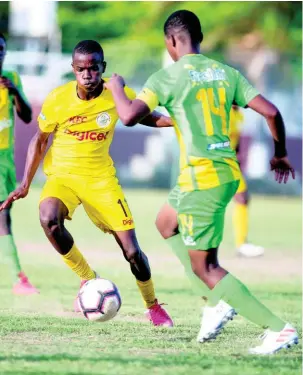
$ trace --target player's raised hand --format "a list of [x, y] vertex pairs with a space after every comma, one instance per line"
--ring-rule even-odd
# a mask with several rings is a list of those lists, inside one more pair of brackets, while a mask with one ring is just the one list
[[123, 88], [125, 86], [125, 82], [123, 77], [115, 73], [114, 73], [110, 79], [106, 82], [104, 83], [104, 87], [108, 89], [109, 90], [113, 90], [114, 88], [121, 87]]
[[8, 197], [0, 206], [0, 212], [5, 209], [10, 207], [11, 204], [15, 201], [22, 198], [26, 197], [28, 194], [29, 189], [26, 187], [22, 185], [20, 185], [20, 186], [11, 193], [10, 193]]
[[11, 80], [5, 77], [0, 77], [0, 87], [3, 87], [8, 89], [10, 93], [15, 95], [17, 91], [17, 88]]
[[295, 179], [295, 172], [287, 157], [277, 157], [275, 156], [270, 160], [271, 170], [275, 171], [275, 178], [278, 183], [283, 183], [281, 182], [287, 183], [290, 173], [293, 179]]

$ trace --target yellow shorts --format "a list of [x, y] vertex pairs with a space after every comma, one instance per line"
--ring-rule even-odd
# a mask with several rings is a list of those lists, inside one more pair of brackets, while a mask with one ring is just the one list
[[246, 181], [244, 177], [242, 172], [241, 171], [240, 181], [238, 189], [236, 193], [236, 194], [246, 192], [247, 190], [247, 186]]
[[77, 207], [82, 204], [87, 214], [96, 226], [105, 232], [122, 231], [130, 230], [134, 228], [134, 223], [132, 215], [124, 196], [122, 189], [116, 177], [102, 179], [102, 178], [65, 175], [59, 176], [52, 175], [48, 177], [41, 194], [40, 203], [47, 198], [54, 197], [59, 199], [64, 203], [68, 210], [68, 215], [67, 219], [71, 219], [74, 212]]

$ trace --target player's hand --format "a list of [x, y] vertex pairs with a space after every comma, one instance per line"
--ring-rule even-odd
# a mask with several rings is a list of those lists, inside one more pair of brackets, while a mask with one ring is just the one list
[[5, 209], [9, 208], [13, 202], [19, 199], [23, 198], [27, 196], [29, 191], [29, 188], [25, 187], [24, 185], [20, 185], [18, 188], [11, 193], [10, 193], [8, 197], [0, 206], [0, 212]]
[[3, 87], [8, 89], [9, 93], [13, 94], [14, 95], [16, 94], [18, 90], [17, 88], [11, 80], [5, 77], [0, 77], [0, 87]]
[[278, 183], [283, 183], [281, 182], [287, 183], [290, 173], [293, 179], [295, 179], [295, 172], [289, 161], [287, 157], [281, 157], [281, 158], [274, 156], [271, 160], [270, 162], [271, 170], [275, 171], [275, 178]]
[[104, 87], [111, 91], [115, 88], [121, 87], [122, 89], [125, 85], [125, 82], [123, 77], [118, 75], [119, 74], [114, 73], [110, 79], [106, 82], [104, 83]]

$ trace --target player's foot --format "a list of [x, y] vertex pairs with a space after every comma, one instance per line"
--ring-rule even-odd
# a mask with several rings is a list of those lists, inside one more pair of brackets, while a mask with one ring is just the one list
[[[74, 311], [77, 312], [77, 313], [82, 311], [80, 307], [79, 302], [78, 293], [74, 301]], [[81, 280], [79, 290], [79, 292], [82, 287], [88, 280]], [[95, 273], [95, 278], [99, 278], [98, 274], [94, 271]]]
[[25, 295], [38, 294], [39, 292], [29, 281], [25, 274], [22, 272], [21, 271], [18, 275], [18, 280], [14, 286], [13, 287], [13, 293], [16, 295]]
[[199, 333], [197, 337], [197, 341], [201, 343], [215, 338], [221, 331], [228, 321], [234, 319], [232, 318], [236, 315], [236, 311], [228, 304], [221, 300], [217, 305], [213, 307], [205, 306], [203, 312], [201, 322], [201, 327]]
[[238, 257], [239, 256], [250, 258], [262, 256], [264, 253], [264, 249], [263, 247], [248, 243], [243, 243], [237, 250]]
[[162, 304], [159, 304], [157, 300], [156, 300], [154, 305], [153, 305], [146, 311], [146, 315], [150, 321], [151, 321], [154, 326], [173, 327], [173, 325], [174, 325], [172, 320], [166, 311], [162, 306]]
[[288, 323], [286, 323], [285, 327], [279, 332], [272, 331], [267, 329], [262, 336], [263, 343], [259, 346], [250, 349], [249, 352], [252, 354], [266, 355], [275, 353], [282, 349], [287, 349], [294, 345], [294, 344], [298, 344], [298, 334], [295, 328]]

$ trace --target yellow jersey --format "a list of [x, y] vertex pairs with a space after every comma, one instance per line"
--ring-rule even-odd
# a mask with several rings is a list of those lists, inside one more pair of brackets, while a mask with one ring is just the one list
[[[105, 177], [109, 177], [114, 176], [116, 172], [111, 158], [109, 152], [109, 148], [113, 138], [115, 126], [118, 119], [118, 115], [112, 95], [111, 91], [104, 89], [98, 97], [87, 101], [79, 98], [77, 94], [77, 81], [72, 81], [57, 88], [50, 93], [43, 104], [41, 112], [38, 117], [39, 128], [44, 132], [49, 133], [53, 133], [53, 142], [44, 159], [44, 170], [47, 175], [65, 175], [65, 174], [96, 177], [100, 176]], [[125, 87], [126, 95], [131, 99], [135, 98], [136, 94], [132, 89]]]
[[229, 131], [229, 135], [231, 147], [235, 150], [237, 149], [240, 140], [241, 130], [244, 121], [244, 117], [242, 113], [238, 110], [231, 109], [230, 114]]

